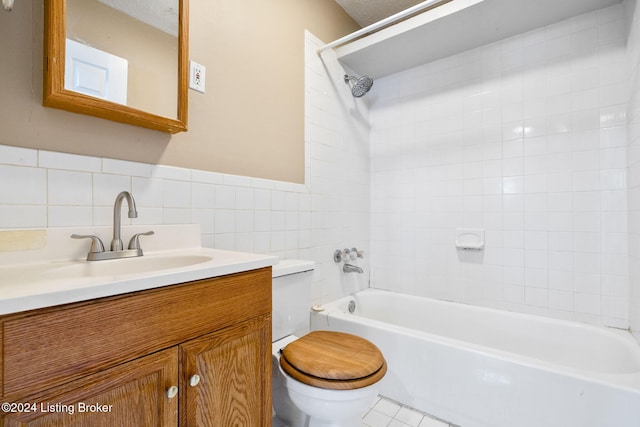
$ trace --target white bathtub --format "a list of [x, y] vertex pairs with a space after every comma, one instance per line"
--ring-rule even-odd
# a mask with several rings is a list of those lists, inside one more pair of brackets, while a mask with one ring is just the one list
[[[311, 311], [311, 330], [326, 329], [352, 333], [369, 339], [381, 349], [388, 363], [388, 373], [381, 383], [381, 394], [464, 427], [640, 427], [640, 347], [627, 332], [591, 326], [584, 324], [411, 296], [385, 291], [370, 289], [323, 306], [323, 312]], [[356, 311], [351, 315], [347, 308], [350, 300], [355, 301]]]

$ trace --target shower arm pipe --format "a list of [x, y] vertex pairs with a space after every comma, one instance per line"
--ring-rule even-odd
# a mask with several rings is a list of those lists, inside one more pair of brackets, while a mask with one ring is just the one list
[[413, 14], [414, 14], [439, 3], [445, 3], [451, 0], [427, 0], [423, 2], [397, 13], [368, 26], [354, 32], [332, 42], [319, 47], [316, 51], [319, 56], [324, 51], [347, 43], [361, 36], [375, 31], [378, 29], [393, 23]]

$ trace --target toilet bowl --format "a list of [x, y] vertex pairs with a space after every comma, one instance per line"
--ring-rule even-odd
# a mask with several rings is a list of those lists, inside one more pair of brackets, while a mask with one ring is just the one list
[[278, 419], [289, 427], [351, 427], [360, 425], [362, 416], [374, 402], [378, 394], [378, 382], [386, 373], [386, 363], [379, 349], [372, 343], [360, 337], [339, 332], [319, 331], [308, 332], [313, 262], [288, 260], [274, 266], [273, 283], [273, 335], [272, 356], [273, 408]]

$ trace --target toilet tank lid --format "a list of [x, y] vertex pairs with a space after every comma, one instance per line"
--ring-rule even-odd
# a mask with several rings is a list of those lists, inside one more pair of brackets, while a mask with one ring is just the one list
[[314, 262], [309, 260], [287, 259], [281, 259], [277, 264], [273, 266], [272, 273], [272, 277], [274, 278], [282, 276], [314, 270], [315, 266]]

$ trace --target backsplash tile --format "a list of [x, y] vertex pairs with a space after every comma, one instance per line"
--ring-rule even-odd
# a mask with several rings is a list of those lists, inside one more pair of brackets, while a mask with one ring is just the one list
[[0, 144], [0, 164], [6, 164], [24, 166], [37, 166], [38, 160], [38, 154], [37, 150], [18, 147], [2, 146]]
[[125, 190], [131, 190], [131, 178], [128, 176], [107, 174], [97, 173], [93, 173], [93, 205], [98, 206], [113, 207], [114, 202], [113, 195]]
[[152, 177], [153, 165], [149, 164], [114, 159], [102, 158], [102, 172], [107, 173], [143, 177]]
[[90, 172], [99, 172], [101, 169], [101, 159], [93, 157], [87, 156], [48, 151], [40, 150], [38, 153], [38, 166], [43, 168]]
[[82, 206], [93, 206], [93, 194], [92, 173], [48, 169], [48, 205], [55, 205]]
[[4, 204], [0, 206], [0, 223], [2, 224], [2, 228], [41, 228], [47, 226], [47, 207], [44, 205], [40, 206], [12, 205]]
[[30, 167], [7, 165], [0, 165], [0, 199], [3, 205], [40, 205], [45, 206], [47, 203], [47, 170]]

